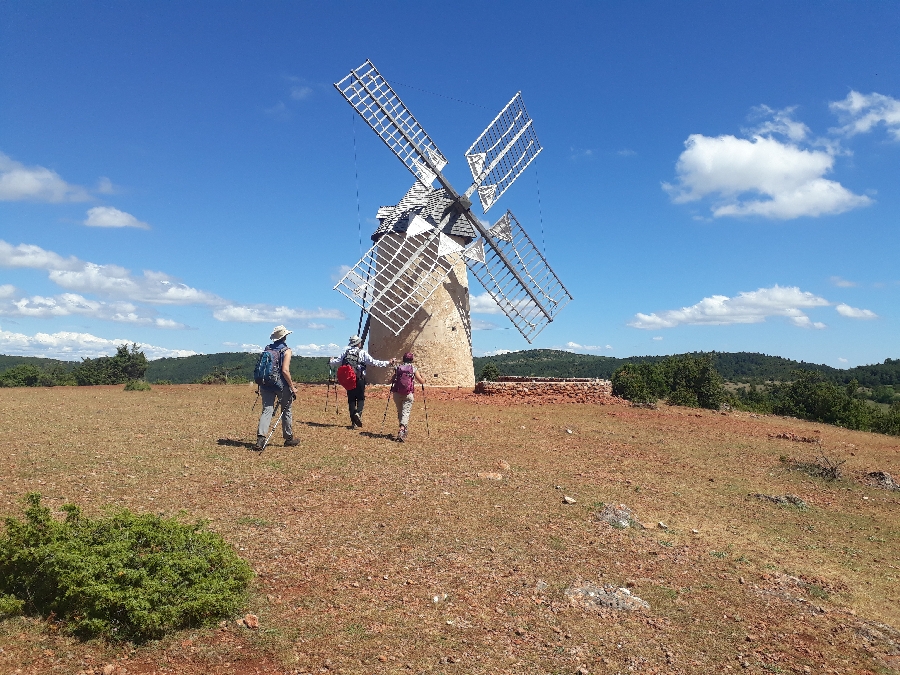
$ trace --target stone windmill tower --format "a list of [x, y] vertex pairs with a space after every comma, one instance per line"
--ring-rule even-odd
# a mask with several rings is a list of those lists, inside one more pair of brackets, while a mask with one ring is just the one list
[[474, 386], [467, 269], [476, 278], [529, 343], [572, 298], [510, 210], [488, 229], [472, 212], [470, 198], [476, 191], [485, 214], [542, 150], [520, 94], [516, 94], [465, 154], [474, 181], [464, 194], [458, 193], [441, 172], [447, 160], [370, 60], [365, 62], [334, 86], [416, 177], [414, 184], [397, 205], [378, 209], [379, 226], [372, 236], [374, 244], [335, 287], [368, 314], [369, 350], [376, 358], [386, 359], [412, 350], [424, 377], [436, 386]]

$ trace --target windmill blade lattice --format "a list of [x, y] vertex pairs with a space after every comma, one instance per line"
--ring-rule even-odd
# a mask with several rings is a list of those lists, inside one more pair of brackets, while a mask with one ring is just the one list
[[430, 186], [435, 178], [435, 170], [440, 171], [447, 164], [447, 160], [386, 80], [368, 59], [363, 65], [351, 72], [334, 86], [413, 174], [426, 186]]
[[466, 152], [466, 156], [474, 182], [465, 193], [467, 198], [477, 190], [485, 214], [542, 150], [531, 120], [525, 108], [521, 93], [517, 93]]
[[[487, 233], [487, 246], [479, 251], [478, 246], [484, 243], [480, 240], [466, 250], [465, 259], [467, 266], [492, 298], [525, 338], [530, 343], [568, 302], [572, 300], [572, 296], [558, 278], [511, 211], [507, 211]], [[507, 261], [518, 270], [518, 275], [513, 274]], [[527, 291], [520, 282], [523, 278], [528, 287]]]
[[333, 287], [397, 335], [405, 328], [413, 317], [449, 275], [462, 252], [461, 246], [419, 217], [413, 217], [405, 234], [393, 232], [385, 234], [339, 282]]

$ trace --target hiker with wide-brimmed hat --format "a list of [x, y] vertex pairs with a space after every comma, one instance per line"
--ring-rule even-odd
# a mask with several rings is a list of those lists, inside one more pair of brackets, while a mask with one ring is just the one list
[[388, 367], [394, 363], [395, 359], [384, 361], [374, 359], [362, 346], [362, 339], [354, 334], [349, 340], [348, 345], [339, 356], [331, 358], [329, 363], [331, 367], [339, 366], [340, 367], [347, 366], [351, 369], [356, 383], [351, 387], [341, 380], [341, 371], [338, 375], [339, 382], [347, 388], [348, 408], [351, 421], [351, 428], [363, 427], [362, 417], [365, 400], [366, 372], [366, 366]]
[[398, 416], [399, 428], [396, 438], [398, 442], [405, 442], [408, 431], [409, 420], [414, 399], [415, 382], [424, 385], [424, 380], [415, 365], [413, 365], [414, 355], [411, 351], [403, 355], [403, 363], [395, 368], [395, 372], [391, 384], [391, 389]]
[[263, 407], [258, 426], [257, 442], [253, 449], [261, 452], [265, 447], [274, 411], [277, 398], [282, 408], [281, 423], [285, 447], [299, 446], [299, 441], [294, 438], [292, 426], [292, 404], [296, 394], [296, 387], [292, 380], [290, 373], [291, 349], [286, 346], [286, 337], [293, 332], [280, 325], [275, 327], [270, 337], [273, 342], [266, 347], [260, 359], [255, 377], [259, 386]]

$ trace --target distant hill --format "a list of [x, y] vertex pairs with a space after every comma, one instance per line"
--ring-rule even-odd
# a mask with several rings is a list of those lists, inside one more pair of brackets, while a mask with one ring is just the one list
[[[900, 386], [900, 359], [886, 359], [884, 363], [860, 366], [849, 369], [838, 369], [825, 365], [794, 361], [780, 357], [748, 352], [731, 353], [711, 352], [710, 356], [717, 370], [727, 382], [758, 383], [771, 380], [783, 381], [790, 379], [790, 372], [795, 369], [818, 370], [829, 380], [842, 385], [856, 379], [861, 386], [872, 388], [881, 385]], [[494, 363], [503, 375], [550, 377], [588, 377], [609, 379], [617, 368], [627, 363], [661, 361], [666, 356], [639, 356], [624, 358], [579, 354], [563, 351], [538, 349], [513, 352], [491, 357], [475, 357], [474, 362], [476, 377], [488, 361]], [[217, 371], [227, 370], [230, 378], [236, 376], [251, 379], [258, 354], [238, 352], [158, 359], [150, 362], [145, 378], [149, 382], [167, 380], [173, 383], [191, 383]], [[327, 358], [294, 356], [291, 363], [291, 375], [298, 382], [323, 382], [328, 376]], [[71, 371], [79, 362], [30, 357], [0, 355], [0, 373], [22, 363], [28, 363], [43, 369], [59, 366]]]
[[[780, 357], [748, 352], [730, 353], [710, 352], [715, 367], [726, 381], [754, 383], [772, 380], [784, 381], [790, 379], [790, 372], [797, 369], [821, 371], [827, 379], [836, 383], [845, 384], [855, 379], [864, 387], [873, 387], [881, 385], [900, 385], [900, 359], [886, 359], [884, 363], [856, 367], [849, 369], [838, 369], [825, 365], [794, 361]], [[474, 359], [476, 376], [488, 361], [494, 363], [503, 375], [547, 377], [591, 377], [609, 379], [616, 369], [627, 363], [656, 362], [668, 357], [664, 356], [639, 356], [623, 358], [578, 354], [555, 350], [526, 350], [488, 357], [478, 357]]]

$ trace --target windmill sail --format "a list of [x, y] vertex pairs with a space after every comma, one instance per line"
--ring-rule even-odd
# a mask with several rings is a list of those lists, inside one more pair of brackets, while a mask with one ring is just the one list
[[390, 232], [382, 236], [354, 267], [350, 269], [334, 288], [390, 330], [394, 335], [398, 335], [447, 277], [462, 253], [462, 248], [419, 216], [413, 216], [405, 233]]
[[521, 93], [517, 93], [467, 151], [466, 157], [474, 182], [465, 194], [468, 198], [477, 190], [485, 214], [542, 150], [532, 123], [522, 100]]
[[525, 338], [530, 343], [572, 298], [568, 291], [558, 278], [511, 211], [507, 211], [487, 233], [488, 246], [484, 247], [483, 259], [472, 255], [465, 255], [466, 264], [487, 292]]
[[363, 65], [351, 72], [334, 86], [413, 174], [426, 186], [431, 186], [438, 172], [447, 164], [447, 160], [386, 80], [368, 59]]

